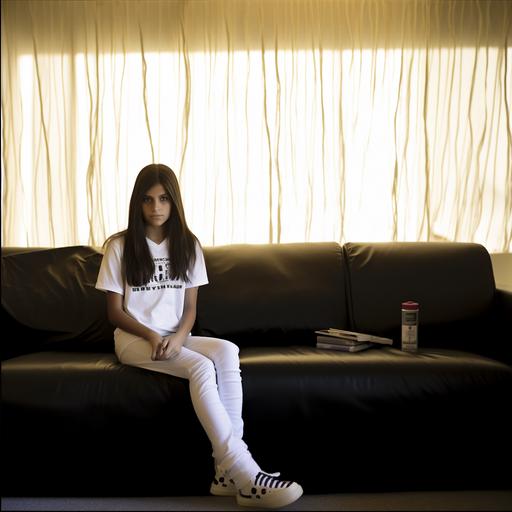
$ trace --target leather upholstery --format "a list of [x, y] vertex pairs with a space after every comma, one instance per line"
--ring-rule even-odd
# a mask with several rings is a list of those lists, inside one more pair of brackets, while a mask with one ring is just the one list
[[297, 343], [297, 335], [307, 334], [304, 342], [314, 343], [313, 330], [331, 326], [347, 327], [348, 323], [345, 296], [340, 291], [345, 287], [343, 270], [341, 264], [341, 247], [334, 243], [255, 245], [237, 245], [204, 249], [210, 285], [200, 289], [196, 330], [197, 334], [231, 338], [241, 346], [249, 346], [260, 343], [277, 345]]
[[2, 309], [7, 313], [2, 315], [10, 330], [20, 331], [24, 336], [8, 338], [2, 342], [2, 358], [38, 350], [95, 351], [113, 351], [113, 328], [107, 320], [104, 293], [94, 288], [102, 257], [101, 253], [91, 247], [78, 246], [53, 249], [37, 249], [33, 251], [6, 249], [2, 248]]
[[408, 298], [420, 303], [421, 326], [439, 325], [470, 320], [486, 312], [491, 308], [495, 292], [494, 280], [490, 256], [483, 246], [476, 244], [430, 243], [376, 243], [372, 244], [346, 243], [343, 248], [351, 298], [351, 324], [362, 332], [374, 331], [381, 332], [399, 327], [401, 321], [400, 312], [400, 303]]
[[[307, 493], [370, 490], [402, 490], [456, 488], [510, 488], [510, 481], [493, 459], [511, 457], [509, 405], [512, 388], [510, 346], [500, 329], [510, 326], [512, 295], [495, 288], [486, 250], [476, 244], [410, 244], [287, 244], [280, 246], [230, 246], [204, 249], [211, 284], [200, 289], [196, 333], [224, 337], [239, 344], [244, 392], [245, 439], [262, 467], [300, 481]], [[119, 364], [112, 350], [112, 327], [106, 321], [104, 295], [93, 288], [102, 253], [90, 246], [44, 250], [2, 249], [2, 325], [15, 329], [2, 337], [2, 446], [4, 495], [159, 495], [207, 493], [213, 472], [210, 446], [191, 406], [186, 380]], [[379, 334], [394, 333], [396, 345], [352, 354], [315, 349], [314, 329], [331, 326], [351, 328]], [[399, 302], [409, 299], [420, 301], [420, 353], [408, 354], [398, 350]]]

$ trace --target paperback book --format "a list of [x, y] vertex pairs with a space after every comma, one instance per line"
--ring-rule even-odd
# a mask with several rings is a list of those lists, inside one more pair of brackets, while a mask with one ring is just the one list
[[330, 339], [329, 343], [341, 343], [346, 344], [351, 342], [354, 344], [368, 342], [387, 345], [392, 345], [393, 340], [389, 338], [381, 337], [369, 334], [332, 328], [324, 329], [314, 332], [317, 334], [317, 341], [319, 336], [324, 338], [326, 337]]
[[364, 342], [351, 339], [340, 338], [336, 337], [321, 335], [317, 335], [316, 339], [318, 343], [323, 343], [339, 345], [348, 346], [356, 346], [365, 343], [369, 342]]
[[319, 341], [317, 341], [316, 347], [322, 349], [335, 350], [349, 352], [358, 352], [370, 348], [375, 345], [370, 342], [361, 342], [356, 344], [348, 345], [337, 343], [326, 343]]

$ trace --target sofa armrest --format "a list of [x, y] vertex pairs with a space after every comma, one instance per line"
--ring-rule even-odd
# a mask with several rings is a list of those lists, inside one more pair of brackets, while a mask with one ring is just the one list
[[512, 290], [498, 289], [496, 291], [496, 303], [498, 308], [504, 316], [504, 318], [508, 318], [508, 319], [512, 318]]
[[492, 344], [488, 347], [490, 351], [489, 355], [512, 366], [512, 344], [511, 340], [512, 326], [512, 291], [503, 289], [496, 289], [493, 307], [492, 321], [494, 324], [492, 331], [494, 335], [492, 340], [487, 340]]
[[498, 289], [497, 288], [495, 296], [495, 307], [494, 307], [497, 317], [498, 324], [497, 327], [500, 332], [511, 334], [512, 330], [512, 290]]

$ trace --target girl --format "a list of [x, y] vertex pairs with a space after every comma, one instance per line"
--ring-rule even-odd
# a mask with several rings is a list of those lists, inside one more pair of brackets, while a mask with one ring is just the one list
[[108, 238], [96, 286], [107, 293], [107, 308], [109, 321], [117, 327], [114, 333], [116, 355], [121, 363], [188, 379], [193, 408], [212, 445], [216, 472], [210, 491], [214, 495], [235, 495], [239, 505], [273, 508], [290, 504], [302, 495], [302, 488], [296, 482], [278, 480], [279, 474], [269, 474], [262, 471], [251, 455], [243, 439], [242, 392], [238, 347], [229, 341], [214, 338], [194, 336], [190, 334], [195, 321], [198, 287], [208, 283], [204, 258], [199, 241], [187, 226], [177, 177], [170, 168], [161, 164], [152, 164], [143, 168], [138, 174], [130, 200], [128, 228]]

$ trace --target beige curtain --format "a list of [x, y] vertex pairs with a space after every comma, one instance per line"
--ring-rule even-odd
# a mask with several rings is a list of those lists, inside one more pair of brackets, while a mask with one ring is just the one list
[[332, 0], [86, 1], [2, 0], [2, 245], [12, 246], [100, 245], [108, 235], [126, 227], [129, 196], [137, 171], [152, 161], [170, 165], [179, 176], [189, 223], [204, 245], [325, 241], [449, 240], [482, 243], [491, 251], [512, 252], [512, 131], [510, 110], [512, 101], [512, 3], [505, 0]]

